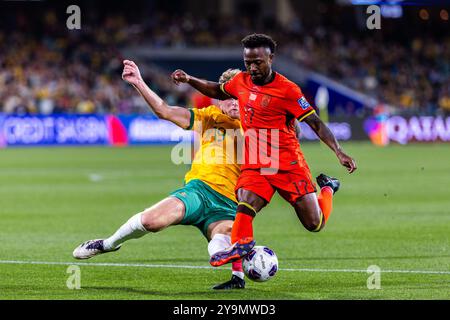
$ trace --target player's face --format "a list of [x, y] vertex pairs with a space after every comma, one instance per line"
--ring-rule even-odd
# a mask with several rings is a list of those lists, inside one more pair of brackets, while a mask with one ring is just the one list
[[273, 55], [268, 48], [258, 47], [260, 48], [244, 48], [244, 63], [247, 70], [250, 75], [253, 82], [258, 85], [262, 85], [266, 83], [269, 79], [271, 74], [271, 70]]
[[229, 100], [220, 101], [219, 104], [221, 109], [225, 114], [234, 119], [239, 119], [240, 117], [239, 110], [238, 101], [234, 99], [227, 99]]

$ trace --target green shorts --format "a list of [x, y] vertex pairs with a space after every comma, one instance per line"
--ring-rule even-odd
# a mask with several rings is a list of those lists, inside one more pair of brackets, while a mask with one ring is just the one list
[[214, 190], [205, 183], [200, 180], [192, 180], [182, 188], [174, 191], [170, 195], [179, 199], [185, 204], [185, 215], [181, 223], [183, 225], [193, 225], [197, 227], [201, 230], [206, 238], [208, 227], [211, 223], [222, 220], [235, 220], [237, 205], [235, 202]]

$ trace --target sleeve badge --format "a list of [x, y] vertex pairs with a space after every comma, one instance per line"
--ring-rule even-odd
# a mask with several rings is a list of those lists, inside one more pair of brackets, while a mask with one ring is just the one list
[[303, 110], [307, 110], [310, 106], [309, 102], [308, 102], [304, 96], [299, 99], [298, 100], [299, 105], [300, 105]]

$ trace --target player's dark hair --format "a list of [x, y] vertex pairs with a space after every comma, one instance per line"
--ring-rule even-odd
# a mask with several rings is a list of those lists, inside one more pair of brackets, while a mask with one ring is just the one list
[[249, 35], [242, 39], [241, 42], [243, 44], [244, 48], [258, 48], [260, 47], [269, 48], [271, 53], [274, 53], [277, 45], [275, 41], [269, 36], [265, 34], [258, 34], [254, 33], [254, 34]]

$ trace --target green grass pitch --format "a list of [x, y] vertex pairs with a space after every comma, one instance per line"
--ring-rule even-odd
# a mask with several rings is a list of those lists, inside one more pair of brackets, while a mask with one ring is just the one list
[[[278, 254], [280, 270], [275, 278], [265, 283], [248, 282], [245, 290], [222, 292], [211, 291], [211, 286], [230, 278], [229, 267], [209, 268], [206, 241], [195, 227], [178, 226], [126, 243], [120, 251], [91, 259], [81, 263], [71, 257], [72, 250], [84, 240], [108, 236], [132, 215], [156, 202], [181, 185], [187, 166], [176, 166], [170, 162], [170, 147], [103, 148], [99, 147], [73, 148], [21, 148], [0, 150], [0, 299], [323, 299], [450, 299], [450, 148], [447, 144], [375, 147], [365, 143], [344, 143], [345, 150], [356, 158], [359, 168], [355, 174], [349, 176], [328, 149], [321, 144], [303, 144], [304, 152], [314, 176], [322, 172], [341, 178], [342, 186], [335, 198], [334, 210], [324, 230], [316, 234], [307, 232], [301, 225], [291, 207], [277, 195], [255, 220], [254, 227], [257, 244], [270, 246]], [[71, 274], [66, 272], [70, 264], [79, 264], [81, 272], [81, 290], [69, 290], [66, 283]], [[381, 289], [368, 290], [367, 282], [371, 274], [365, 272], [371, 264], [381, 268]]]

